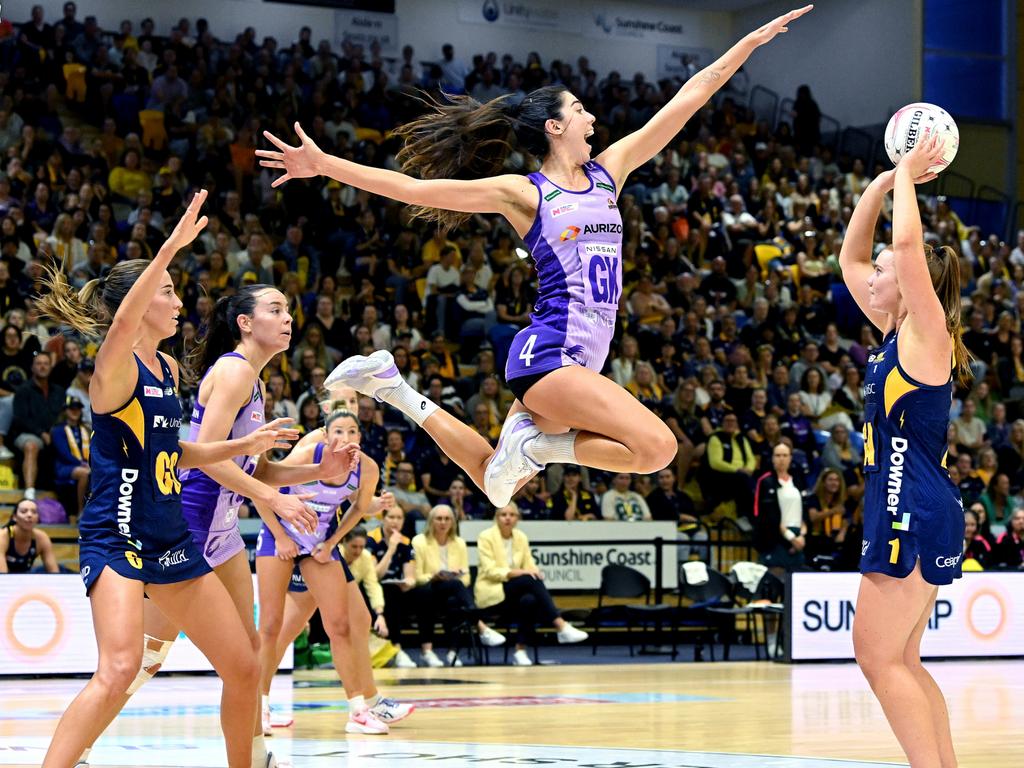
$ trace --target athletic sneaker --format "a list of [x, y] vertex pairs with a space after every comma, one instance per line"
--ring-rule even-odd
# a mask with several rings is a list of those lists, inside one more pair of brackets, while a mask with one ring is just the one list
[[380, 721], [386, 724], [390, 725], [402, 720], [409, 716], [415, 709], [415, 705], [411, 704], [401, 703], [393, 699], [382, 697], [377, 704], [370, 708], [370, 712]]
[[454, 667], [462, 667], [463, 663], [455, 650], [449, 650], [446, 657], [447, 662], [449, 666]]
[[486, 627], [485, 629], [479, 632], [479, 637], [482, 644], [489, 647], [495, 647], [503, 645], [506, 641], [506, 639], [504, 635], [489, 627]]
[[325, 389], [332, 390], [347, 387], [353, 388], [362, 394], [373, 397], [379, 401], [378, 392], [401, 385], [404, 381], [395, 364], [392, 354], [385, 350], [379, 350], [368, 356], [352, 356], [341, 362], [324, 381]]
[[504, 422], [498, 444], [492, 457], [485, 470], [484, 481], [484, 490], [491, 504], [496, 508], [500, 509], [509, 503], [519, 481], [527, 477], [532, 473], [543, 469], [543, 465], [531, 460], [523, 450], [525, 443], [541, 434], [539, 429], [528, 412], [522, 411], [515, 414]]
[[267, 752], [267, 759], [265, 768], [278, 768], [278, 762], [272, 752]]
[[350, 713], [346, 727], [346, 733], [354, 734], [375, 735], [382, 735], [387, 734], [389, 730], [387, 725], [380, 720], [368, 708], [360, 711]]
[[512, 665], [519, 666], [532, 666], [533, 662], [527, 652], [523, 649], [517, 649], [513, 654], [512, 661]]
[[272, 709], [270, 718], [271, 728], [284, 728], [292, 726], [294, 724], [294, 720], [292, 716], [278, 713], [276, 714]]
[[569, 623], [567, 621], [562, 630], [556, 633], [559, 644], [569, 644], [583, 642], [589, 637], [588, 633], [575, 627]]
[[400, 650], [396, 655], [394, 661], [394, 666], [397, 668], [417, 668], [416, 664], [408, 654], [404, 650]]
[[441, 660], [432, 649], [421, 653], [421, 658], [425, 666], [432, 668], [440, 668], [445, 666]]

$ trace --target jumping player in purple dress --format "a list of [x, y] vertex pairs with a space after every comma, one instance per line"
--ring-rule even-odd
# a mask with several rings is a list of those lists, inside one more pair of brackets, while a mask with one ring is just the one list
[[[539, 275], [538, 297], [530, 326], [518, 333], [510, 350], [505, 379], [517, 398], [494, 451], [482, 436], [405, 383], [387, 350], [343, 361], [327, 379], [327, 387], [350, 386], [398, 409], [424, 429], [500, 509], [529, 476], [551, 462], [579, 463], [616, 472], [651, 473], [669, 464], [676, 452], [676, 440], [664, 422], [611, 380], [601, 376], [621, 294], [621, 222], [615, 200], [628, 174], [657, 155], [756, 49], [787, 29], [786, 25], [812, 9], [810, 5], [777, 18], [744, 38], [715, 63], [694, 77], [640, 130], [616, 142], [592, 161], [587, 138], [593, 134], [594, 118], [564, 86], [540, 87], [516, 104], [504, 96], [481, 105], [469, 97], [452, 97], [451, 101], [396, 131], [406, 140], [398, 158], [407, 174], [361, 165], [323, 153], [296, 123], [297, 148], [268, 133], [263, 134], [278, 150], [257, 150], [262, 166], [285, 171], [273, 184], [319, 175], [415, 206], [417, 214], [449, 227], [465, 221], [473, 213], [501, 213], [530, 247]], [[519, 146], [542, 161], [539, 172], [526, 176], [501, 174], [513, 133]]]

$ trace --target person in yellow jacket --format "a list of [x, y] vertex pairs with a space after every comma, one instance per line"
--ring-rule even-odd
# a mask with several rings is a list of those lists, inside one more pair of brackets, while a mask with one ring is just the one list
[[[463, 610], [472, 610], [476, 608], [470, 586], [468, 551], [466, 542], [458, 536], [458, 525], [451, 507], [442, 504], [433, 507], [428, 513], [425, 531], [412, 539], [417, 585], [425, 587], [428, 599], [420, 611], [421, 637], [424, 654], [433, 650], [433, 628], [437, 617], [441, 617], [447, 635], [451, 636], [455, 614]], [[481, 644], [492, 647], [504, 644], [505, 637], [481, 621], [477, 621], [477, 628]], [[450, 650], [447, 656], [448, 665], [462, 666], [455, 651]]]
[[513, 501], [495, 512], [495, 526], [481, 532], [477, 542], [479, 565], [474, 591], [477, 604], [481, 609], [499, 605], [517, 625], [516, 649], [511, 662], [515, 665], [529, 666], [533, 663], [525, 650], [527, 637], [536, 625], [552, 625], [556, 630], [559, 643], [578, 643], [586, 639], [588, 634], [565, 621], [559, 614], [543, 581], [543, 575], [534, 561], [527, 536], [516, 527], [520, 518], [518, 508]]

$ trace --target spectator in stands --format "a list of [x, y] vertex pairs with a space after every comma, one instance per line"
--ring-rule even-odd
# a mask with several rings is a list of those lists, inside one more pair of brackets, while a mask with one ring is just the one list
[[1005, 473], [997, 472], [992, 477], [986, 489], [980, 496], [978, 500], [985, 508], [987, 520], [994, 524], [1001, 525], [1008, 525], [1012, 515], [1015, 510], [1024, 506], [1024, 501], [1020, 496], [1012, 494], [1010, 479]]
[[554, 520], [596, 520], [599, 512], [597, 502], [591, 490], [582, 484], [580, 467], [576, 465], [564, 465], [563, 470], [562, 484], [551, 496], [547, 503], [550, 511], [550, 518]]
[[[458, 522], [449, 506], [439, 505], [430, 509], [424, 533], [418, 534], [412, 540], [417, 585], [425, 587], [425, 605], [421, 606], [421, 636], [424, 656], [433, 649], [433, 624], [439, 617], [444, 624], [449, 639], [459, 622], [466, 620], [466, 613], [476, 609], [470, 587], [468, 552], [465, 541], [458, 536]], [[504, 645], [505, 637], [480, 620], [476, 620], [475, 627], [481, 642], [488, 646]], [[447, 659], [449, 666], [462, 666], [455, 650], [450, 650]]]
[[1009, 569], [1020, 569], [1024, 564], [1024, 508], [1018, 508], [1013, 512], [1006, 530], [998, 539], [993, 554], [993, 559], [995, 563]]
[[735, 514], [737, 518], [750, 517], [753, 501], [752, 485], [754, 473], [758, 466], [758, 461], [748, 439], [740, 433], [738, 418], [735, 413], [727, 412], [723, 418], [721, 427], [709, 436], [707, 449], [699, 479], [699, 483], [705, 502], [705, 514], [712, 513], [719, 504], [728, 501], [735, 501]]
[[845, 537], [849, 511], [847, 507], [848, 498], [846, 485], [842, 472], [834, 468], [827, 468], [820, 474], [813, 490], [806, 500], [806, 520], [807, 534], [804, 554], [807, 561], [811, 562], [816, 556], [820, 555], [834, 558], [838, 555], [840, 546]]
[[91, 473], [90, 464], [90, 428], [83, 423], [84, 404], [74, 396], [67, 395], [62, 422], [55, 425], [51, 431], [51, 442], [56, 452], [55, 465], [56, 485], [61, 488], [70, 486], [73, 492], [72, 498], [77, 500], [77, 508], [68, 511], [70, 515], [80, 516], [88, 494]]
[[797, 151], [801, 156], [807, 156], [811, 154], [820, 140], [820, 129], [821, 111], [811, 94], [809, 86], [801, 85], [798, 89], [791, 113], [795, 143]]
[[32, 353], [22, 346], [22, 331], [16, 326], [9, 324], [3, 328], [3, 345], [0, 349], [0, 409], [0, 460], [13, 459], [13, 454], [4, 443], [4, 439], [10, 434], [14, 413], [13, 408], [15, 391], [28, 381], [33, 360]]
[[386, 639], [389, 635], [389, 630], [384, 613], [384, 598], [383, 591], [376, 572], [376, 560], [367, 548], [367, 530], [361, 526], [357, 526], [344, 536], [342, 543], [343, 555], [356, 582], [361, 588], [371, 614], [373, 630]]
[[424, 491], [416, 489], [414, 464], [408, 461], [400, 462], [395, 471], [395, 484], [391, 486], [385, 486], [385, 490], [389, 491], [395, 496], [396, 502], [405, 513], [407, 519], [406, 524], [406, 533], [414, 532], [416, 521], [423, 520], [429, 512], [431, 505]]
[[494, 526], [481, 532], [477, 542], [479, 565], [474, 591], [476, 603], [480, 609], [494, 608], [516, 624], [516, 647], [512, 657], [512, 665], [529, 666], [533, 663], [526, 651], [526, 644], [535, 627], [550, 625], [556, 630], [558, 643], [577, 643], [587, 639], [589, 634], [572, 626], [561, 617], [543, 582], [543, 575], [534, 561], [526, 535], [516, 528], [520, 518], [517, 506], [512, 503], [494, 512]]
[[49, 382], [51, 363], [48, 353], [40, 353], [33, 358], [31, 368], [31, 379], [16, 390], [14, 395], [12, 433], [16, 435], [14, 442], [15, 447], [23, 453], [22, 472], [26, 498], [35, 500], [36, 484], [40, 454], [51, 442], [51, 428], [56, 422], [64, 407], [66, 392], [63, 388]]
[[601, 499], [601, 517], [606, 520], [637, 521], [649, 521], [653, 518], [645, 498], [631, 488], [633, 477], [628, 473], [616, 473], [612, 479], [612, 487], [604, 493]]
[[963, 404], [962, 410], [959, 416], [951, 422], [956, 431], [956, 441], [959, 448], [974, 451], [981, 447], [985, 437], [985, 423], [976, 415], [977, 405], [972, 399], [966, 399]]
[[483, 519], [483, 514], [474, 497], [468, 497], [466, 485], [462, 477], [458, 476], [451, 481], [445, 497], [439, 504], [450, 507], [458, 522], [471, 519]]
[[979, 533], [979, 521], [977, 513], [970, 509], [964, 511], [965, 519], [965, 529], [963, 551], [963, 561], [974, 560], [982, 570], [989, 565], [993, 552], [992, 545]]
[[785, 443], [780, 443], [773, 451], [773, 469], [758, 480], [754, 512], [755, 524], [755, 545], [762, 554], [761, 561], [771, 569], [784, 572], [796, 570], [804, 565], [807, 529], [804, 519], [801, 491], [797, 488], [789, 471], [793, 454]]
[[547, 503], [547, 494], [541, 494], [542, 484], [539, 477], [535, 476], [529, 479], [516, 496], [515, 503], [520, 513], [521, 518], [530, 520], [537, 519], [549, 519], [550, 513]]
[[[384, 509], [381, 526], [373, 529], [367, 534], [366, 545], [375, 560], [375, 571], [383, 592], [383, 612], [390, 640], [398, 649], [394, 666], [401, 668], [415, 668], [416, 664], [402, 648], [401, 630], [407, 626], [409, 619], [417, 616], [422, 589], [416, 586], [414, 555], [410, 539], [402, 533], [405, 515], [398, 505]], [[432, 651], [423, 653], [423, 661], [426, 666], [439, 667], [444, 665]]]
[[46, 533], [38, 528], [39, 518], [38, 509], [35, 501], [27, 498], [18, 502], [7, 525], [0, 530], [0, 574], [7, 573], [11, 574], [26, 573], [33, 570], [33, 563], [37, 557], [42, 559], [45, 573], [58, 573], [59, 569], [50, 538]]

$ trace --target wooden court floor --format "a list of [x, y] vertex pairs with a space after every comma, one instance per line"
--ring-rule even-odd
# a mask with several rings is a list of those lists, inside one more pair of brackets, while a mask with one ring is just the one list
[[[856, 666], [848, 664], [786, 666], [764, 662], [512, 667], [378, 671], [378, 683], [385, 694], [418, 703], [417, 711], [385, 737], [348, 737], [344, 735], [345, 697], [332, 671], [304, 672], [276, 678], [272, 695], [275, 712], [292, 711], [296, 725], [277, 730], [268, 743], [285, 764], [304, 768], [505, 765], [549, 765], [576, 768], [841, 768], [902, 762], [898, 747]], [[162, 676], [141, 690], [94, 750], [92, 766], [225, 766], [217, 719], [218, 681], [210, 676]], [[1024, 765], [1024, 738], [1019, 721], [1024, 695], [1024, 661], [935, 662], [929, 666], [948, 698], [961, 768], [1019, 768]], [[0, 679], [0, 766], [39, 766], [52, 729], [66, 704], [85, 682], [77, 679]]]

